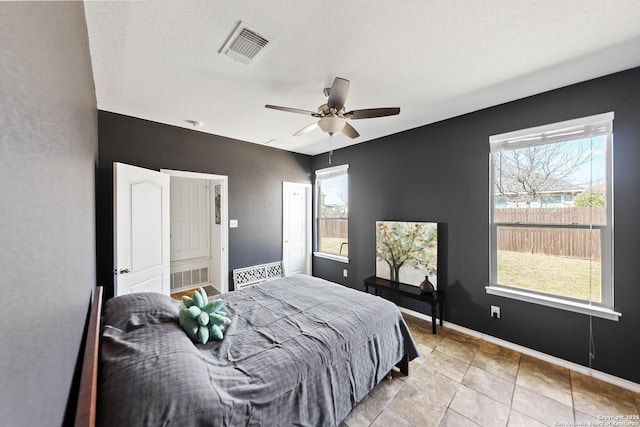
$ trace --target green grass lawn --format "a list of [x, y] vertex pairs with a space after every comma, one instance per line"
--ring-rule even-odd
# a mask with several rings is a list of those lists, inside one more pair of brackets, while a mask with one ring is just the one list
[[[498, 283], [506, 285], [585, 300], [600, 301], [600, 263], [582, 259], [507, 251], [500, 251], [498, 255]], [[324, 238], [320, 249], [325, 252], [339, 254], [340, 246], [344, 239], [340, 238]], [[348, 245], [344, 245], [341, 255], [348, 256]]]
[[498, 251], [498, 283], [543, 292], [587, 300], [600, 301], [600, 262], [564, 257], [505, 251]]
[[[327, 252], [343, 256], [348, 256], [348, 244], [341, 245], [347, 240], [343, 238], [323, 238], [320, 242], [320, 246], [319, 250], [323, 252]], [[342, 245], [342, 253], [340, 251]]]

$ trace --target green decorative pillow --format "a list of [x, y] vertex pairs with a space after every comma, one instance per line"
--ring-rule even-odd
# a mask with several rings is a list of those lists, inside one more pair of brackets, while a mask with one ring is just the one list
[[193, 341], [205, 344], [211, 339], [220, 340], [224, 338], [223, 331], [231, 322], [226, 313], [220, 310], [225, 303], [222, 299], [218, 299], [208, 303], [208, 296], [202, 287], [193, 292], [192, 297], [184, 296], [182, 298], [184, 305], [179, 311], [179, 322], [181, 326]]

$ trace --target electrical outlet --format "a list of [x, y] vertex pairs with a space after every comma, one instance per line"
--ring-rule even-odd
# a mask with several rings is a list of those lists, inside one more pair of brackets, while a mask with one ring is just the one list
[[348, 277], [348, 271], [347, 269], [343, 269], [343, 277], [346, 277], [344, 278]]
[[494, 318], [499, 319], [500, 317], [500, 307], [492, 305], [490, 313], [491, 313], [491, 317]]

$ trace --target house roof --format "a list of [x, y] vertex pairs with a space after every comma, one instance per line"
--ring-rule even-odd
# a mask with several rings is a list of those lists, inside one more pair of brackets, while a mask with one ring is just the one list
[[[295, 138], [292, 134], [317, 120], [313, 117], [266, 109], [265, 103], [313, 111], [327, 100], [322, 92], [338, 76], [351, 81], [346, 110], [380, 107], [401, 107], [397, 116], [351, 121], [361, 136], [353, 140], [339, 133], [333, 136], [332, 149], [366, 141], [484, 108], [640, 65], [640, 0], [601, 2], [577, 0], [510, 0], [474, 1], [470, 0], [342, 1], [279, 0], [268, 2], [240, 0], [236, 1], [157, 1], [85, 2], [85, 6], [98, 106], [103, 110], [312, 155], [329, 151], [329, 136], [319, 130]], [[268, 40], [267, 49], [249, 66], [219, 53], [240, 21]], [[196, 129], [190, 121], [203, 123]]]

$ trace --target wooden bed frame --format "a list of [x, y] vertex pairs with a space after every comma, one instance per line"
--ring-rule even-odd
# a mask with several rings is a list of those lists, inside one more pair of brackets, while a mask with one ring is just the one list
[[79, 427], [94, 427], [96, 422], [97, 383], [98, 379], [99, 343], [100, 337], [103, 287], [98, 285], [95, 290], [91, 304], [86, 337], [81, 374], [74, 426]]

